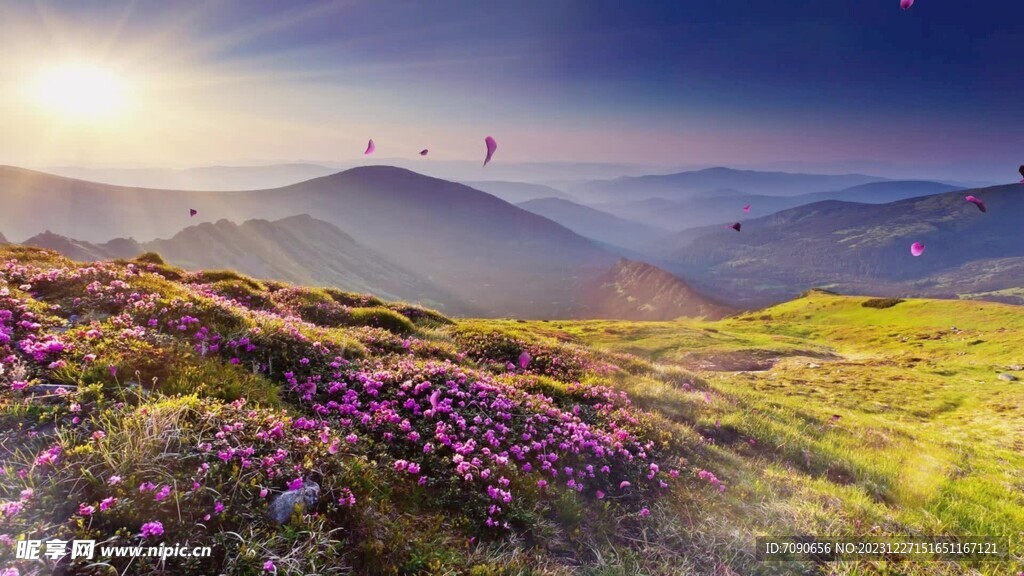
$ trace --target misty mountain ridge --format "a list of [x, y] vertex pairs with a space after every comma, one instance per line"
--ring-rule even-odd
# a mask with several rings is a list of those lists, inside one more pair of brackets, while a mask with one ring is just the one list
[[[946, 296], [977, 291], [970, 264], [983, 260], [1024, 258], [1024, 247], [1019, 240], [1019, 216], [1024, 210], [1024, 196], [1020, 185], [1006, 185], [976, 190], [952, 192], [882, 204], [865, 204], [829, 200], [785, 210], [768, 216], [746, 220], [741, 233], [715, 226], [686, 230], [661, 246], [658, 262], [688, 279], [702, 290], [721, 295], [730, 302], [745, 305], [761, 305], [790, 298], [816, 285], [836, 288], [843, 292], [879, 295], [927, 295]], [[986, 291], [1022, 286], [1019, 268], [1010, 267], [987, 281]], [[983, 199], [989, 207], [984, 214], [963, 199], [968, 193]], [[917, 259], [910, 255], [908, 246], [915, 241], [926, 245], [925, 254]]]
[[130, 239], [116, 239], [98, 244], [67, 238], [48, 231], [26, 240], [23, 244], [54, 250], [74, 260], [87, 261], [135, 257], [145, 252], [157, 252], [168, 262], [189, 270], [228, 268], [257, 278], [334, 287], [353, 292], [368, 292], [387, 300], [402, 300], [461, 314], [478, 313], [428, 281], [388, 261], [385, 257], [362, 245], [334, 226], [305, 214], [275, 221], [251, 220], [238, 224], [225, 220], [188, 227], [171, 238], [140, 242]]
[[592, 181], [570, 189], [567, 191], [578, 198], [593, 202], [631, 199], [636, 200], [657, 197], [680, 200], [707, 194], [720, 189], [732, 189], [745, 193], [778, 196], [790, 196], [827, 190], [836, 190], [873, 182], [886, 181], [886, 178], [859, 174], [829, 175], [741, 170], [719, 167], [664, 175], [650, 175], [635, 177], [622, 177], [610, 180]]
[[517, 206], [556, 222], [581, 235], [609, 245], [635, 250], [641, 249], [653, 242], [668, 235], [668, 231], [625, 219], [603, 211], [560, 198], [542, 198], [519, 203]]
[[[663, 198], [652, 198], [636, 201], [614, 202], [595, 204], [596, 208], [627, 219], [677, 231], [692, 227], [731, 222], [754, 216], [762, 216], [783, 210], [824, 200], [837, 200], [866, 203], [886, 203], [904, 199], [953, 191], [960, 188], [952, 185], [929, 181], [885, 181], [863, 184], [840, 190], [807, 193], [793, 196], [774, 196], [742, 193], [734, 190], [722, 190], [683, 200], [671, 200]], [[741, 212], [745, 205], [751, 205], [751, 213]]]

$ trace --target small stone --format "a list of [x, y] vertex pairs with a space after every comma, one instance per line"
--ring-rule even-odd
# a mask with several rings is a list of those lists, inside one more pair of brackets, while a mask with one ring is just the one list
[[320, 487], [314, 482], [306, 482], [302, 488], [286, 491], [274, 498], [270, 504], [268, 512], [268, 517], [277, 524], [284, 524], [288, 522], [296, 511], [304, 511], [316, 506], [320, 497]]
[[807, 367], [811, 369], [816, 369], [821, 367], [821, 365], [817, 363], [809, 363], [808, 362]]
[[1017, 377], [1011, 374], [1007, 373], [1003, 373], [998, 376], [998, 378], [1005, 381], [1012, 382], [1016, 381], [1019, 379]]
[[1015, 365], [1011, 365], [1007, 368], [1011, 371], [1024, 371], [1024, 366], [1022, 366], [1018, 364], [1013, 364]]

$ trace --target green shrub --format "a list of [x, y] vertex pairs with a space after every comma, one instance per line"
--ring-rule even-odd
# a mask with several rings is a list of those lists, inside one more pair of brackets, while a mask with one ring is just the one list
[[873, 299], [869, 299], [862, 303], [862, 307], [881, 309], [889, 308], [905, 301], [897, 298], [875, 298]]
[[386, 305], [383, 300], [371, 295], [346, 292], [335, 288], [325, 288], [321, 291], [342, 306], [353, 307], [374, 307]]
[[405, 316], [392, 310], [381, 307], [371, 307], [367, 308], [353, 308], [349, 311], [350, 315], [348, 322], [354, 326], [363, 326], [378, 327], [397, 334], [408, 334], [413, 332], [415, 328], [411, 321]]
[[165, 261], [158, 253], [154, 252], [146, 252], [134, 258], [134, 261], [138, 263], [143, 263], [161, 265], [166, 265]]

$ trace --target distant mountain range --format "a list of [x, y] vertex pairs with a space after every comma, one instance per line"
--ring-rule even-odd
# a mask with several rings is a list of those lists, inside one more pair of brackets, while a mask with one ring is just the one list
[[[151, 249], [174, 263], [191, 268], [229, 267], [259, 277], [283, 279], [308, 284], [325, 284], [423, 303], [452, 313], [537, 318], [576, 317], [598, 308], [585, 301], [595, 279], [607, 272], [619, 257], [598, 244], [554, 222], [473, 188], [391, 167], [364, 167], [272, 190], [208, 192], [136, 189], [92, 183], [13, 168], [0, 168], [0, 196], [6, 208], [0, 215], [0, 226], [12, 239], [29, 237], [28, 244], [51, 248], [80, 259], [128, 257]], [[214, 223], [194, 221], [223, 215], [251, 221], [238, 225], [221, 218]], [[168, 240], [106, 240], [113, 236], [128, 238], [164, 237]], [[195, 219], [188, 217], [189, 207], [200, 211]], [[30, 231], [53, 231], [38, 236]]]
[[[101, 183], [131, 187], [184, 190], [244, 190], [280, 187], [350, 169], [375, 165], [385, 165], [408, 169], [426, 175], [453, 181], [528, 183], [568, 182], [576, 183], [599, 179], [666, 173], [674, 170], [655, 166], [619, 163], [554, 162], [499, 162], [483, 167], [480, 161], [441, 160], [434, 156], [438, 151], [433, 149], [428, 157], [404, 158], [381, 155], [386, 143], [379, 141], [377, 155], [346, 161], [293, 162], [247, 165], [204, 166], [180, 169], [147, 167], [133, 168], [54, 166], [36, 168], [41, 172]], [[556, 195], [548, 193], [536, 197]]]
[[611, 245], [636, 250], [642, 249], [654, 242], [669, 235], [668, 231], [629, 220], [561, 198], [544, 198], [518, 203], [519, 207], [552, 220], [581, 235]]
[[239, 225], [225, 220], [188, 227], [169, 239], [140, 242], [130, 239], [117, 239], [99, 244], [71, 239], [49, 232], [29, 238], [24, 244], [57, 251], [75, 260], [86, 261], [134, 257], [146, 251], [158, 252], [167, 262], [188, 269], [228, 268], [259, 278], [280, 280], [316, 286], [331, 286], [350, 291], [371, 292], [385, 300], [403, 300], [459, 314], [480, 314], [481, 310], [473, 309], [427, 280], [389, 261], [386, 257], [362, 245], [334, 226], [305, 214], [275, 221], [251, 220]]
[[463, 184], [485, 192], [513, 204], [517, 204], [526, 201], [545, 198], [557, 198], [567, 200], [572, 200], [571, 196], [558, 189], [546, 185], [520, 182], [494, 181], [468, 181]]
[[[178, 265], [192, 268], [229, 267], [259, 277], [327, 285], [421, 303], [461, 315], [561, 318], [609, 316], [634, 319], [720, 314], [729, 307], [754, 307], [782, 300], [815, 286], [869, 294], [983, 297], [1005, 301], [1024, 300], [1024, 253], [1018, 221], [1024, 210], [1024, 187], [1017, 185], [949, 193], [950, 185], [936, 182], [879, 181], [855, 184], [832, 192], [817, 191], [783, 196], [754, 195], [723, 184], [739, 184], [752, 173], [727, 170], [699, 171], [717, 192], [688, 199], [655, 197], [639, 201], [600, 204], [604, 211], [563, 198], [530, 199], [517, 206], [472, 187], [392, 167], [372, 165], [277, 188], [241, 191], [182, 191], [124, 187], [83, 181], [11, 167], [0, 167], [0, 229], [9, 239], [52, 248], [79, 259], [127, 257], [152, 249]], [[801, 187], [843, 184], [868, 176], [782, 175]], [[963, 199], [968, 192], [984, 199], [990, 208], [985, 215]], [[911, 258], [908, 245], [916, 240], [928, 245], [924, 257]], [[676, 230], [717, 220], [720, 224], [664, 233], [672, 223]], [[727, 229], [720, 223], [743, 221], [742, 233]], [[497, 183], [518, 190], [545, 190], [537, 186]], [[709, 174], [727, 176], [711, 182]]]
[[[853, 293], [888, 295], [922, 295], [949, 296], [994, 292], [1024, 286], [1024, 277], [1016, 259], [1024, 256], [1020, 220], [1024, 210], [1024, 187], [1018, 184], [907, 199], [885, 204], [864, 204], [829, 200], [785, 210], [769, 216], [744, 221], [741, 233], [719, 226], [687, 230], [656, 248], [659, 263], [673, 272], [684, 276], [700, 289], [739, 305], [756, 306], [793, 297], [810, 287], [823, 286]], [[989, 207], [985, 214], [963, 199], [969, 193], [983, 199]], [[983, 261], [1002, 264], [980, 284], [977, 276], [984, 271]], [[915, 241], [927, 245], [923, 257], [911, 257], [909, 247]]]
[[208, 190], [215, 191], [256, 189], [283, 186], [335, 173], [338, 169], [316, 164], [294, 163], [259, 166], [211, 166], [180, 169], [146, 168], [122, 169], [87, 168], [66, 166], [46, 168], [46, 173], [100, 183], [131, 187], [182, 190]]
[[587, 202], [642, 200], [650, 198], [661, 198], [679, 200], [703, 196], [717, 190], [730, 189], [740, 193], [775, 196], [791, 196], [828, 190], [838, 190], [872, 182], [885, 181], [885, 178], [858, 174], [840, 175], [829, 175], [752, 171], [718, 167], [700, 170], [661, 175], [649, 175], [588, 182], [566, 190], [573, 196]]
[[[768, 215], [782, 210], [825, 200], [837, 200], [865, 203], [883, 203], [952, 191], [960, 187], [942, 183], [926, 181], [884, 181], [863, 184], [840, 190], [815, 192], [790, 196], [774, 196], [759, 194], [747, 194], [731, 190], [718, 190], [696, 197], [683, 200], [671, 200], [663, 198], [650, 198], [643, 200], [594, 204], [595, 208], [620, 217], [675, 231], [697, 226], [733, 222], [747, 218]], [[745, 205], [751, 205], [751, 213], [741, 212]]]

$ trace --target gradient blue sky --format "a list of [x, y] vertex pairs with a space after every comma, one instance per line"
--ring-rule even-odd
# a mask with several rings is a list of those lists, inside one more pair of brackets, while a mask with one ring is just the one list
[[[666, 2], [547, 1], [515, 2], [312, 2], [255, 0], [212, 2], [53, 2], [15, 0], [0, 6], [0, 109], [9, 121], [0, 126], [0, 164], [187, 165], [289, 160], [328, 161], [358, 158], [367, 138], [375, 137], [381, 156], [409, 156], [426, 146], [437, 159], [468, 160], [481, 156], [483, 135], [492, 134], [500, 141], [499, 159], [506, 162], [553, 161], [625, 162], [670, 166], [717, 164], [743, 166], [822, 165], [837, 169], [886, 165], [952, 177], [1012, 181], [1024, 151], [1024, 1], [920, 0], [905, 13], [897, 0], [698, 0]], [[14, 96], [35, 70], [72, 58], [108, 67], [130, 81], [132, 107], [102, 126], [68, 124]]]

